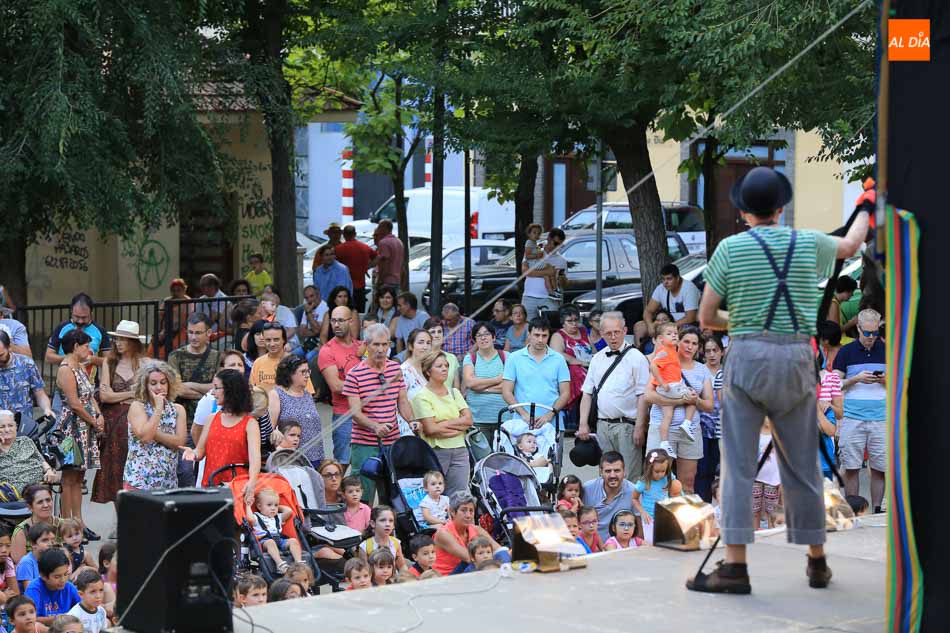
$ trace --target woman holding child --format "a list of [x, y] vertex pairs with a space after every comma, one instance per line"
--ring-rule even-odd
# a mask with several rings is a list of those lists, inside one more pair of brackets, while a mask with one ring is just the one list
[[465, 444], [465, 433], [473, 424], [471, 411], [459, 390], [453, 387], [449, 378], [449, 363], [443, 351], [428, 353], [422, 360], [421, 367], [428, 384], [417, 393], [412, 402], [414, 412], [421, 425], [421, 437], [434, 448], [445, 476], [445, 495], [451, 495], [457, 491], [467, 490], [470, 478], [470, 467], [468, 454]]
[[693, 494], [698, 461], [703, 457], [703, 439], [700, 433], [693, 439], [689, 439], [685, 433], [673, 432], [682, 425], [685, 418], [685, 404], [694, 404], [700, 412], [712, 413], [714, 406], [712, 376], [708, 368], [696, 360], [700, 347], [700, 330], [694, 326], [682, 326], [679, 331], [679, 341], [677, 350], [683, 381], [690, 390], [690, 394], [682, 399], [677, 400], [666, 398], [658, 394], [652, 382], [648, 382], [644, 396], [647, 403], [651, 406], [649, 428], [646, 440], [647, 451], [660, 447], [660, 428], [662, 421], [662, 406], [675, 406], [670, 426], [670, 445], [675, 453], [677, 478], [681, 481], [686, 494]]
[[468, 550], [468, 543], [477, 537], [486, 537], [491, 543], [493, 552], [497, 553], [501, 547], [486, 530], [475, 524], [475, 498], [466, 490], [460, 490], [451, 495], [449, 508], [450, 520], [439, 528], [434, 535], [436, 550], [436, 561], [432, 568], [442, 575], [461, 573], [472, 562]]

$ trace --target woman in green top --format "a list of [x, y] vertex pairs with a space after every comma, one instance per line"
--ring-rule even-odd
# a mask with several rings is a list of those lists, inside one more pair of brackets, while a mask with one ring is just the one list
[[458, 389], [452, 387], [449, 381], [449, 364], [445, 352], [437, 351], [426, 355], [422, 362], [422, 370], [429, 383], [415, 397], [412, 402], [415, 416], [421, 424], [421, 435], [434, 449], [445, 477], [445, 494], [450, 495], [456, 491], [469, 489], [470, 469], [467, 451], [465, 447], [465, 433], [473, 425], [471, 410]]

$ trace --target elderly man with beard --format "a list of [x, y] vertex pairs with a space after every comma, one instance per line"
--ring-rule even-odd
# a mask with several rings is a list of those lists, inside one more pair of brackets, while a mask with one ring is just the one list
[[610, 538], [608, 529], [612, 517], [620, 510], [633, 511], [632, 496], [634, 489], [634, 484], [625, 477], [624, 457], [619, 452], [607, 451], [600, 458], [600, 476], [583, 484], [583, 505], [595, 508], [598, 516], [598, 532], [601, 540], [605, 541]]

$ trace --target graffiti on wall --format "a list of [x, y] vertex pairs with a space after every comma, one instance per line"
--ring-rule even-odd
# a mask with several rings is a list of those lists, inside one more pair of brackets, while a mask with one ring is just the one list
[[43, 261], [46, 267], [52, 269], [80, 272], [89, 272], [89, 248], [86, 241], [86, 233], [79, 231], [66, 231], [58, 236], [53, 247], [53, 252], [45, 256]]
[[155, 290], [165, 285], [171, 266], [171, 258], [165, 246], [160, 242], [149, 237], [144, 231], [134, 237], [122, 242], [122, 255], [130, 260], [135, 271], [137, 282], [142, 290]]
[[269, 205], [265, 202], [249, 203], [243, 206], [240, 215], [240, 258], [241, 266], [244, 267], [252, 254], [262, 254], [266, 264], [271, 264], [273, 260], [273, 215]]

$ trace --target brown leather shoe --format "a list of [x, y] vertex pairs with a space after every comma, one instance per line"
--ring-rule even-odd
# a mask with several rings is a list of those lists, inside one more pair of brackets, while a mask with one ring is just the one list
[[698, 572], [694, 578], [687, 580], [686, 585], [689, 590], [710, 593], [745, 594], [752, 593], [746, 564], [728, 563], [719, 561], [715, 570], [709, 574]]
[[806, 574], [809, 580], [809, 586], [813, 588], [826, 588], [832, 577], [832, 572], [830, 568], [827, 564], [826, 557], [815, 558], [806, 555], [807, 561]]

